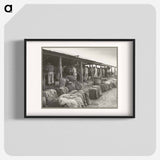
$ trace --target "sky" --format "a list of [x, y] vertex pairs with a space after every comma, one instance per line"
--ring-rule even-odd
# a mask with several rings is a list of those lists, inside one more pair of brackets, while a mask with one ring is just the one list
[[89, 48], [42, 48], [44, 49], [51, 50], [49, 51], [54, 51], [66, 54], [75, 56], [78, 55], [79, 55], [80, 58], [83, 58], [92, 60], [106, 64], [111, 65], [116, 67], [117, 65], [117, 48], [115, 47], [110, 48], [112, 47], [99, 48], [101, 47], [96, 48], [92, 47], [93, 48], [89, 47], [91, 48], [87, 47]]

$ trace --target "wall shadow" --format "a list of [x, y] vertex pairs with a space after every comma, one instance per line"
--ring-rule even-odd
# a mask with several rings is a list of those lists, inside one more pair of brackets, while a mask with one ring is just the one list
[[[23, 40], [20, 40], [16, 41], [10, 41], [5, 44], [5, 53], [7, 57], [4, 58], [6, 58], [7, 66], [5, 63], [5, 71], [7, 72], [5, 76], [5, 83], [8, 84], [4, 86], [7, 87], [7, 91], [6, 89], [4, 90], [8, 93], [5, 94], [5, 103], [7, 103], [7, 107], [6, 105], [4, 106], [8, 108], [4, 108], [7, 109], [7, 113], [5, 114], [5, 118], [10, 119], [23, 119], [24, 117], [24, 42]], [[9, 101], [9, 102], [6, 101], [10, 100]]]

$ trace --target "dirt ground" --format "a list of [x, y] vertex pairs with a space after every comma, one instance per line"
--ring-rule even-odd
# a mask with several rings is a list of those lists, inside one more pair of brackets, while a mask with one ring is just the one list
[[91, 104], [86, 107], [88, 108], [117, 108], [118, 104], [118, 100], [117, 97], [118, 99], [117, 94], [118, 96], [117, 92], [117, 88], [113, 88], [110, 90], [102, 93], [102, 95], [99, 99], [93, 100], [91, 100]]

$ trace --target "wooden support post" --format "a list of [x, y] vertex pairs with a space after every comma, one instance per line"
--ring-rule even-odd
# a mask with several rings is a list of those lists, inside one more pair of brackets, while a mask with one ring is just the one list
[[94, 71], [93, 64], [91, 64], [91, 77], [92, 81], [94, 77]]
[[115, 67], [113, 67], [113, 75], [115, 75]]
[[62, 57], [60, 55], [59, 60], [59, 70], [60, 78], [62, 78], [63, 77], [62, 72]]
[[81, 60], [80, 63], [80, 80], [83, 84], [83, 64]]
[[108, 66], [107, 64], [106, 69], [106, 77], [108, 78], [109, 77]]
[[113, 73], [113, 67], [111, 65], [111, 76]]
[[100, 66], [100, 75], [99, 73], [101, 79], [102, 77], [102, 66]]

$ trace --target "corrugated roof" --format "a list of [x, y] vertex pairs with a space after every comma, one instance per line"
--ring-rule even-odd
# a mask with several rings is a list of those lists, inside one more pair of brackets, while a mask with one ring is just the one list
[[[118, 67], [112, 64], [104, 63], [104, 60], [105, 59], [101, 60], [100, 58], [98, 59], [102, 61], [100, 61], [97, 60], [98, 58], [94, 56], [90, 57], [92, 58], [87, 58], [87, 56], [83, 57], [85, 56], [79, 55], [80, 54], [76, 52], [72, 53], [74, 52], [69, 52], [69, 50], [66, 51], [68, 51], [67, 53], [63, 51], [65, 49], [56, 48], [52, 48], [46, 47], [42, 49], [44, 50], [44, 51], [50, 55], [54, 54], [54, 56], [60, 56], [60, 55], [67, 58], [78, 59], [83, 61], [87, 63], [101, 65], [107, 65], [115, 67]], [[105, 60], [105, 61], [108, 61], [106, 60]], [[108, 58], [105, 58], [106, 59]]]

